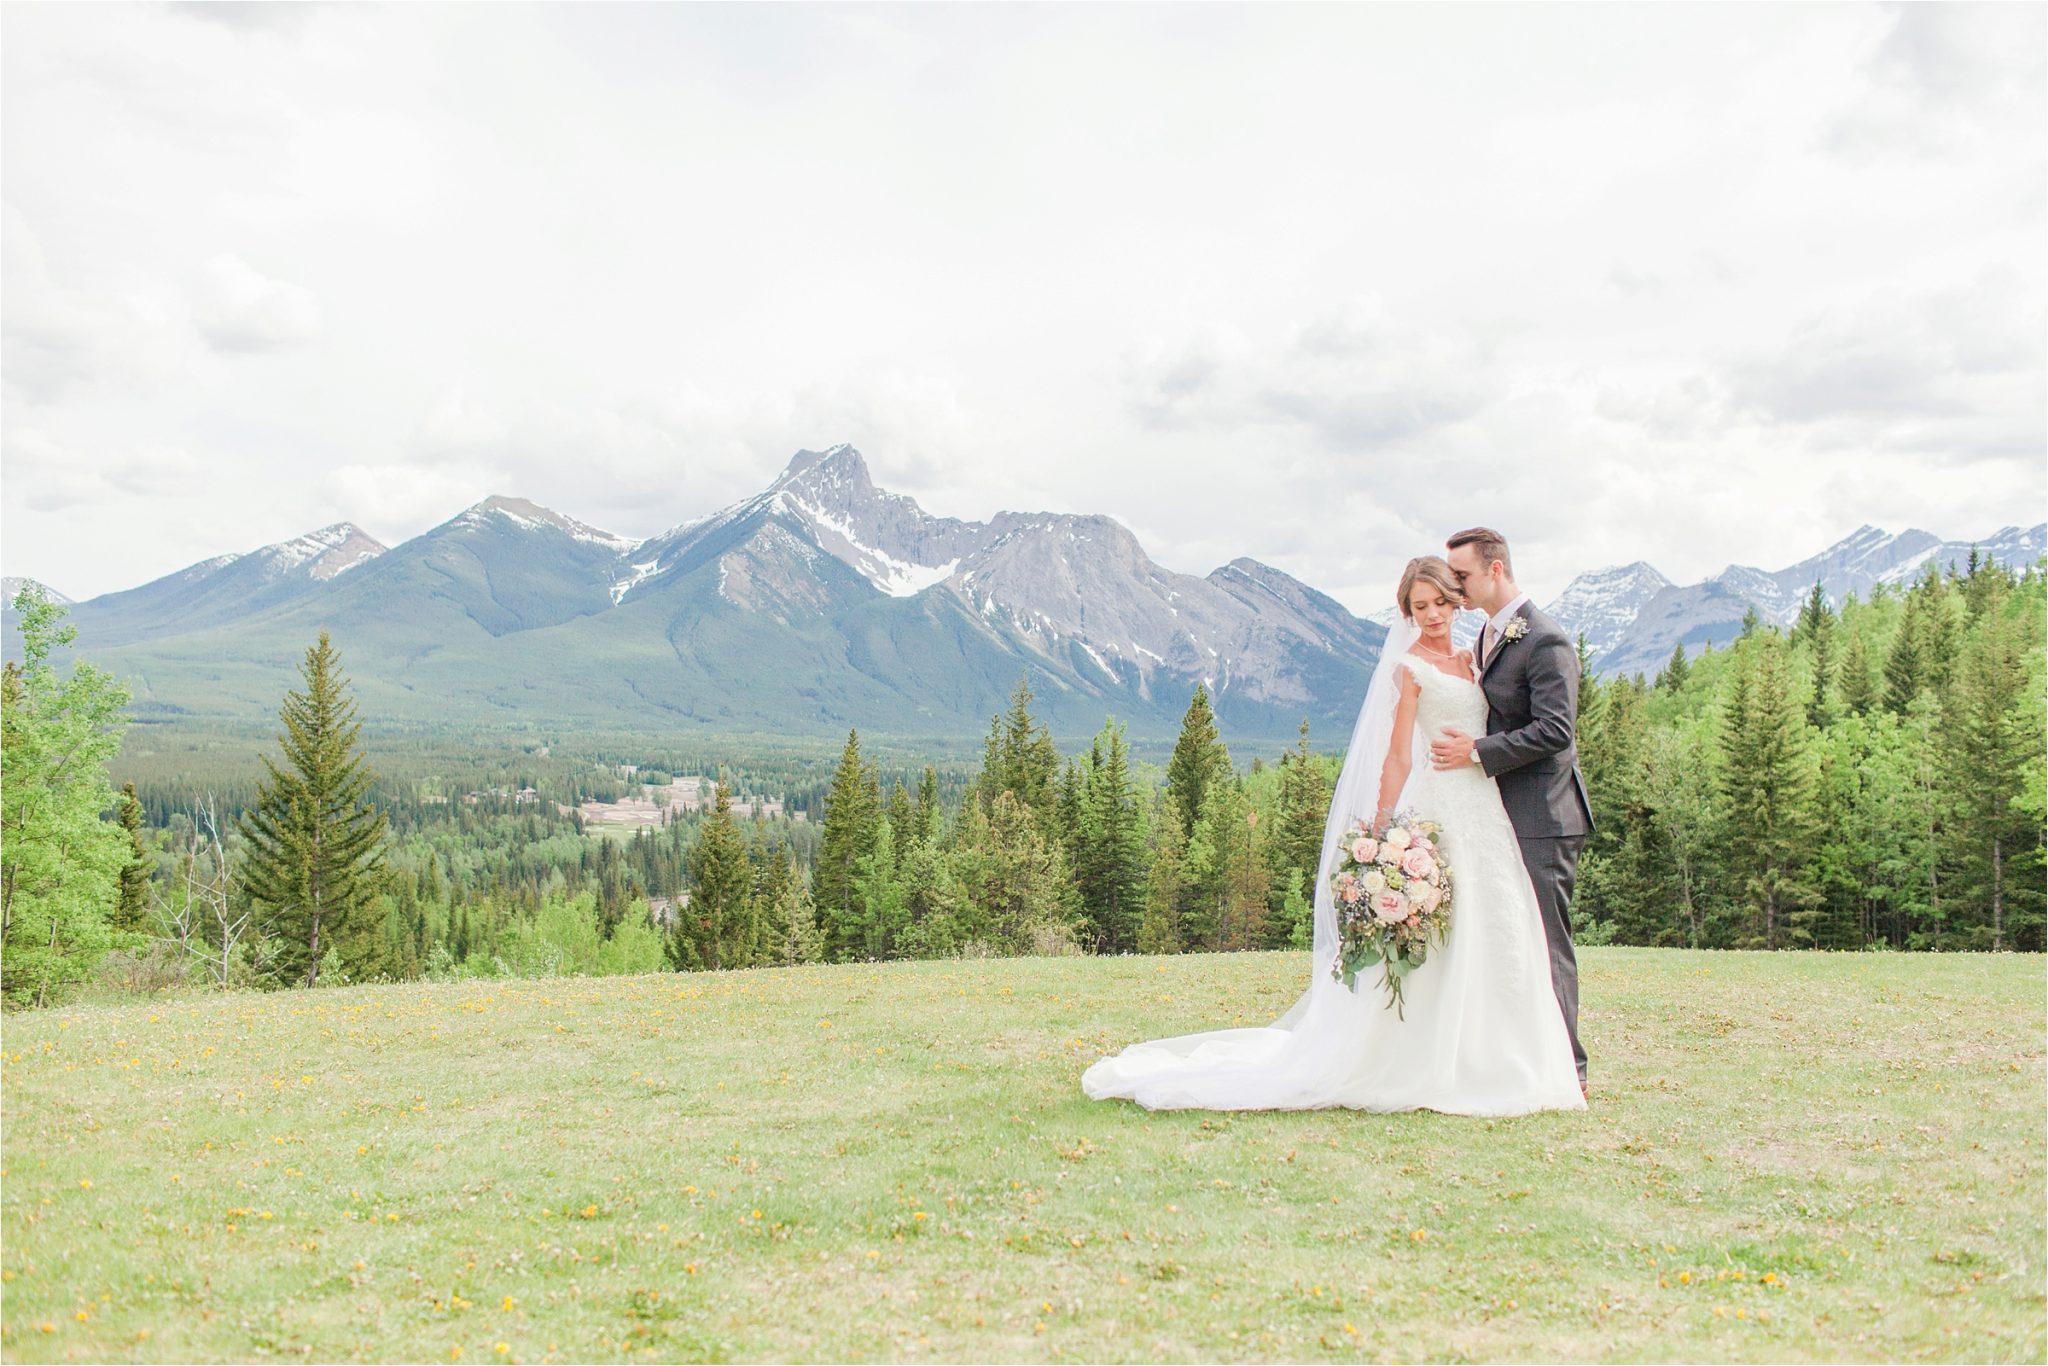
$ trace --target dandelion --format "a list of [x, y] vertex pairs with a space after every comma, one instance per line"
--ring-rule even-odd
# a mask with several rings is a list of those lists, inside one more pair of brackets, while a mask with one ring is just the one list
[[502, 1310], [508, 1312], [513, 1310], [516, 1302], [513, 1296], [507, 1295], [503, 1297], [501, 1306]]
[[510, 1349], [509, 1343], [502, 1341], [498, 1341], [494, 1347], [495, 1352], [501, 1355], [509, 1354]]

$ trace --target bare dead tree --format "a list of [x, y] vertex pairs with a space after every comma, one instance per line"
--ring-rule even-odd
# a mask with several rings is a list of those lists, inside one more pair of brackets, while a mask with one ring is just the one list
[[154, 911], [168, 938], [199, 959], [218, 988], [227, 988], [236, 950], [248, 932], [251, 916], [246, 908], [236, 914], [232, 904], [233, 872], [228, 849], [221, 839], [215, 802], [211, 794], [193, 806], [190, 832], [181, 851], [175, 900], [153, 891]]

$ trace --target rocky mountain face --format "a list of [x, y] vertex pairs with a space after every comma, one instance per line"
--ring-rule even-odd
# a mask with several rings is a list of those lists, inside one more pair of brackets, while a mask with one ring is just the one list
[[1642, 610], [1658, 593], [1670, 587], [1670, 581], [1647, 562], [1638, 561], [1628, 565], [1607, 568], [1578, 576], [1545, 610], [1572, 631], [1583, 634], [1596, 658], [1620, 643]]
[[1868, 525], [1820, 553], [1777, 571], [1734, 565], [1695, 585], [1676, 586], [1644, 562], [1581, 575], [1546, 609], [1569, 629], [1586, 635], [1601, 674], [1655, 673], [1680, 643], [1690, 652], [1736, 639], [1751, 607], [1767, 620], [1789, 626], [1816, 581], [1834, 604], [1853, 593], [1864, 598], [1879, 584], [1905, 584], [1931, 564], [1965, 566], [1972, 550], [2010, 566], [2030, 566], [2048, 551], [2048, 524], [2031, 528], [2007, 527], [1979, 543], [1947, 541], [1919, 529], [1893, 534]]
[[[1319, 734], [1347, 733], [1384, 631], [1277, 569], [1243, 558], [1200, 578], [1158, 567], [1124, 526], [1101, 515], [1002, 513], [985, 523], [931, 516], [912, 499], [875, 487], [859, 451], [845, 445], [799, 453], [761, 494], [642, 542], [615, 536], [524, 500], [494, 496], [398, 547], [360, 555], [356, 572], [313, 573], [375, 543], [334, 537], [326, 559], [302, 554], [292, 593], [248, 592], [238, 612], [229, 606], [232, 565], [283, 563], [282, 547], [208, 563], [75, 609], [82, 651], [142, 674], [172, 712], [274, 704], [289, 678], [282, 667], [322, 626], [333, 632], [366, 699], [429, 720], [436, 708], [505, 722], [524, 715], [594, 725], [691, 725], [826, 732], [852, 725], [901, 734], [978, 735], [1021, 673], [1029, 673], [1043, 713], [1070, 734], [1114, 712], [1138, 736], [1171, 736], [1197, 679], [1208, 684], [1227, 732], [1286, 736], [1305, 715]], [[210, 691], [183, 683], [207, 659], [248, 665], [207, 670]], [[227, 685], [242, 676], [264, 680], [254, 696], [234, 700]]]

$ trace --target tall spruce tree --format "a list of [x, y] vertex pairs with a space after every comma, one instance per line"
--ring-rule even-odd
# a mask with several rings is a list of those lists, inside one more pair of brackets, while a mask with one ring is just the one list
[[1183, 934], [1183, 922], [1191, 889], [1186, 867], [1186, 840], [1177, 804], [1167, 799], [1159, 803], [1151, 863], [1147, 873], [1144, 904], [1136, 937], [1136, 950], [1146, 954], [1182, 953], [1186, 946]]
[[922, 770], [912, 822], [912, 836], [915, 840], [934, 845], [939, 840], [942, 815], [938, 790], [938, 782], [935, 767], [928, 765]]
[[1206, 685], [1199, 682], [1183, 718], [1181, 730], [1167, 767], [1166, 792], [1177, 808], [1183, 829], [1191, 832], [1201, 817], [1209, 786], [1232, 770], [1227, 750], [1220, 740]]
[[1321, 764], [1309, 749], [1309, 722], [1304, 718], [1300, 724], [1296, 749], [1282, 756], [1282, 772], [1277, 797], [1277, 824], [1270, 844], [1275, 872], [1282, 880], [1283, 892], [1295, 894], [1313, 903], [1313, 881], [1319, 869], [1322, 843], [1332, 797], [1331, 784]]
[[1833, 713], [1832, 692], [1836, 667], [1836, 633], [1837, 619], [1821, 583], [1816, 581], [1801, 608], [1792, 636], [1793, 645], [1806, 649], [1812, 674], [1812, 694], [1807, 707], [1808, 723], [1817, 728], [1825, 727]]
[[283, 940], [277, 961], [282, 977], [316, 986], [322, 961], [342, 929], [372, 904], [384, 876], [386, 815], [368, 801], [374, 776], [358, 746], [363, 725], [328, 633], [324, 629], [301, 663], [304, 689], [288, 691], [281, 708], [281, 764], [263, 755], [266, 774], [240, 824], [246, 851], [240, 867], [245, 891], [270, 930]]
[[[1807, 801], [1812, 782], [1808, 735], [1801, 704], [1792, 687], [1782, 641], [1774, 631], [1758, 631], [1739, 650], [1724, 709], [1721, 737], [1721, 785], [1726, 800], [1728, 860], [1759, 921], [1754, 939], [1759, 948], [1779, 948], [1788, 930], [1801, 928], [1797, 917], [1819, 899], [1805, 875], [1810, 854], [1811, 814]], [[1794, 935], [1792, 942], [1810, 942], [1810, 936]]]
[[1856, 632], [1851, 634], [1842, 654], [1837, 681], [1837, 702], [1846, 715], [1867, 716], [1883, 699], [1873, 677], [1872, 664], [1864, 632]]
[[762, 900], [765, 905], [766, 932], [770, 950], [766, 960], [786, 965], [818, 962], [823, 955], [824, 947], [809, 893], [788, 844], [779, 844], [771, 853], [762, 889]]
[[1905, 716], [1920, 693], [1924, 682], [1921, 654], [1922, 642], [1926, 632], [1921, 622], [1926, 610], [1924, 595], [1916, 589], [1908, 594], [1891, 646], [1885, 657], [1883, 699], [1885, 709], [1895, 715]]
[[1002, 721], [995, 765], [996, 780], [988, 792], [992, 810], [993, 797], [1007, 790], [1036, 822], [1038, 830], [1050, 838], [1059, 838], [1059, 756], [1048, 728], [1034, 716], [1030, 707], [1034, 697], [1027, 676], [1021, 676], [1012, 694], [1009, 708]]
[[1130, 776], [1122, 727], [1108, 719], [1091, 752], [1095, 757], [1080, 800], [1075, 868], [1085, 915], [1097, 953], [1127, 952], [1134, 947], [1144, 899], [1145, 866], [1142, 815]]
[[119, 821], [128, 842], [128, 858], [121, 867], [113, 920], [114, 930], [131, 935], [144, 933], [148, 925], [150, 880], [154, 864], [143, 841], [144, 811], [133, 782], [126, 782], [117, 809]]
[[1656, 678], [1656, 686], [1662, 690], [1674, 693], [1680, 692], [1684, 689], [1690, 666], [1683, 641], [1674, 644], [1671, 656]]
[[702, 822], [688, 859], [691, 893], [686, 918], [698, 963], [708, 970], [751, 967], [753, 953], [761, 938], [746, 841], [733, 814], [730, 785], [722, 778], [716, 783], [713, 809]]
[[862, 758], [857, 732], [851, 729], [828, 793], [813, 886], [813, 898], [828, 957], [835, 960], [854, 951], [858, 937], [853, 925], [859, 909], [855, 886], [862, 860], [872, 853], [883, 816], [870, 783], [871, 775]]
[[1982, 898], [1991, 951], [2010, 948], [2007, 916], [2015, 854], [2039, 845], [2040, 831], [2024, 806], [2025, 787], [2041, 757], [2040, 732], [2026, 710], [2030, 692], [2027, 667], [2016, 630], [1999, 630], [1995, 621], [1974, 632], [1955, 679], [1953, 700], [1942, 713], [1945, 748], [1960, 819], [1949, 840], [1970, 874], [1965, 883]]

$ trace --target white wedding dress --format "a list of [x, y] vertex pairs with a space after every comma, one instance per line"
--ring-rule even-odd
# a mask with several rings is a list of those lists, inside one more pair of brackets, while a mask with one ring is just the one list
[[[1082, 1074], [1082, 1089], [1092, 1099], [1127, 1098], [1149, 1109], [1296, 1109], [1344, 1107], [1373, 1111], [1427, 1109], [1463, 1115], [1508, 1116], [1549, 1109], [1585, 1109], [1569, 1038], [1554, 992], [1538, 904], [1494, 781], [1473, 765], [1440, 772], [1429, 765], [1427, 740], [1446, 726], [1483, 736], [1488, 708], [1478, 683], [1446, 673], [1408, 652], [1418, 633], [1402, 621], [1390, 634], [1336, 784], [1315, 891], [1315, 930], [1309, 987], [1271, 1026], [1222, 1029], [1141, 1042], [1095, 1062]], [[1440, 845], [1451, 869], [1454, 903], [1448, 938], [1404, 982], [1404, 1016], [1389, 1008], [1378, 965], [1359, 972], [1353, 989], [1330, 975], [1338, 943], [1328, 882], [1340, 833], [1375, 807], [1401, 668], [1413, 672], [1420, 689], [1413, 746], [1414, 768], [1399, 804], [1441, 824]]]

